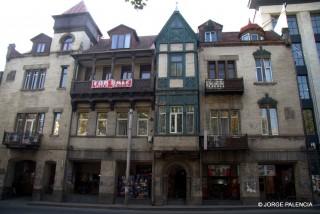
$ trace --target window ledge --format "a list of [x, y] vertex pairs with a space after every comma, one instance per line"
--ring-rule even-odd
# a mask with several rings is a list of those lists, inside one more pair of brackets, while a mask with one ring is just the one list
[[21, 89], [21, 91], [26, 92], [30, 92], [43, 91], [46, 89], [44, 88], [40, 88], [42, 89]]
[[66, 90], [66, 87], [57, 87], [57, 90], [64, 91]]
[[54, 138], [58, 138], [59, 136], [59, 134], [57, 135], [50, 134], [49, 136]]
[[276, 85], [278, 83], [276, 82], [254, 82], [254, 85], [268, 86]]

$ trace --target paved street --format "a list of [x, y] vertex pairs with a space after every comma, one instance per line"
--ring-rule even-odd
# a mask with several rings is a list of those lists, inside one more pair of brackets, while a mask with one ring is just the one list
[[85, 207], [77, 208], [62, 207], [50, 206], [28, 205], [28, 201], [22, 200], [11, 200], [7, 201], [0, 201], [0, 214], [21, 214], [19, 213], [27, 214], [53, 214], [57, 213], [62, 214], [78, 214], [95, 213], [118, 214], [122, 213], [131, 214], [145, 214], [143, 213], [158, 214], [162, 213], [171, 214], [179, 214], [188, 213], [193, 214], [206, 213], [223, 214], [244, 213], [248, 214], [259, 213], [281, 213], [285, 214], [288, 213], [292, 214], [309, 213], [319, 213], [319, 209], [253, 209], [231, 210], [215, 210], [217, 209], [209, 210], [208, 209], [202, 210], [201, 209], [197, 210], [188, 208], [187, 206], [185, 210], [174, 211], [171, 206], [167, 208], [171, 210], [169, 210], [162, 208], [159, 210], [138, 209], [136, 208], [131, 209], [111, 208], [83, 208]]

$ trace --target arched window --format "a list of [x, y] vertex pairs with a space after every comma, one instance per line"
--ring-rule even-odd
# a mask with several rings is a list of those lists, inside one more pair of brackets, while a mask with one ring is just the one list
[[66, 36], [63, 40], [62, 47], [62, 51], [70, 51], [72, 48], [72, 44], [74, 39], [73, 38], [71, 35]]

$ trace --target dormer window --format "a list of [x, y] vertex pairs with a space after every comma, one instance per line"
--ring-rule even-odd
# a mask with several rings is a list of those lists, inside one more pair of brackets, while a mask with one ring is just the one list
[[69, 36], [66, 36], [63, 41], [62, 47], [62, 51], [70, 51], [72, 48], [73, 38], [70, 34]]
[[129, 34], [120, 34], [112, 35], [112, 49], [113, 49], [130, 48], [131, 34], [127, 33]]
[[36, 52], [39, 53], [43, 53], [45, 50], [46, 44], [44, 43], [38, 43], [37, 45]]
[[260, 34], [254, 33], [246, 33], [242, 35], [241, 38], [242, 41], [255, 41], [264, 40], [264, 37], [259, 35]]
[[209, 32], [205, 32], [205, 42], [212, 42], [217, 41], [217, 35], [215, 31], [207, 31]]

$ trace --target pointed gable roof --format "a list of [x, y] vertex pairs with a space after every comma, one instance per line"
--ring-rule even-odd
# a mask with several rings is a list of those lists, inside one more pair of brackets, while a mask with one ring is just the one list
[[171, 42], [175, 42], [175, 40], [184, 40], [190, 42], [197, 40], [197, 36], [193, 30], [178, 10], [175, 10], [159, 33], [155, 41], [157, 43], [164, 39]]
[[136, 32], [136, 30], [123, 24], [121, 24], [113, 28], [107, 32], [111, 38], [111, 35], [115, 32], [121, 31], [124, 32], [133, 32], [134, 35], [137, 41], [139, 40], [139, 38]]
[[199, 26], [197, 27], [199, 28], [209, 26], [213, 26], [217, 28], [221, 28], [222, 30], [223, 26], [223, 25], [220, 24], [211, 20], [210, 18], [209, 20], [208, 20]]
[[85, 1], [80, 1], [80, 2], [69, 9], [62, 14], [71, 14], [80, 13], [84, 13], [88, 12], [88, 10], [84, 2]]
[[39, 39], [51, 40], [53, 39], [49, 36], [43, 33], [41, 33], [36, 36], [30, 39], [31, 41], [35, 41]]

